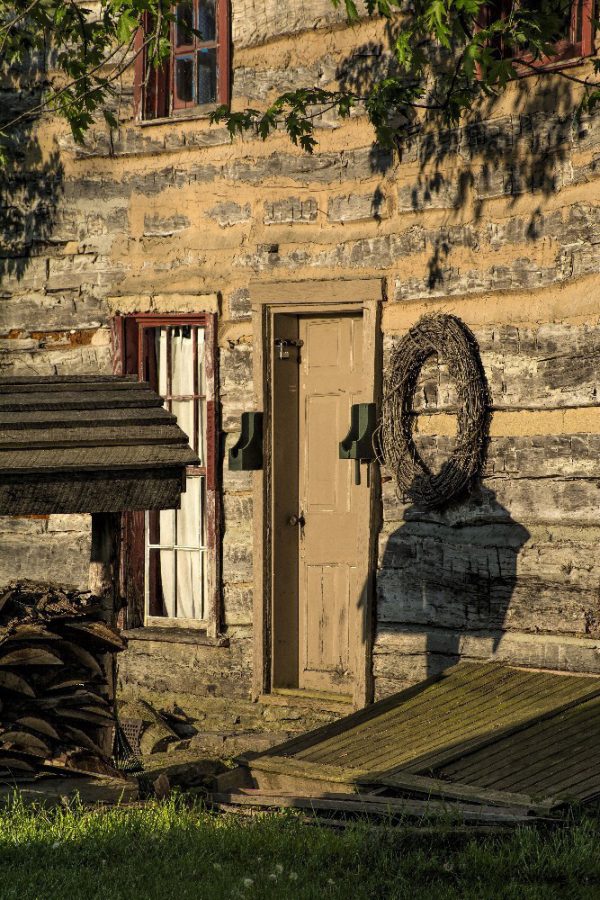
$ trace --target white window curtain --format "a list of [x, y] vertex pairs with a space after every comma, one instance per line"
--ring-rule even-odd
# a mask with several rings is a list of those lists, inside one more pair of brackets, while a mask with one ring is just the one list
[[[205, 619], [206, 573], [205, 545], [206, 541], [205, 518], [204, 475], [187, 475], [186, 490], [181, 496], [181, 508], [177, 510], [164, 510], [159, 513], [159, 533], [161, 581], [166, 616], [172, 618]], [[176, 415], [178, 423], [198, 452], [203, 464], [206, 456], [205, 401], [191, 398], [194, 393], [205, 394], [205, 376], [204, 367], [205, 355], [204, 330], [196, 328], [197, 342], [198, 387], [194, 391], [194, 329], [181, 327], [161, 327], [157, 332], [158, 389], [161, 396], [171, 396], [171, 410]], [[198, 409], [198, 430], [194, 428], [194, 404]], [[169, 386], [168, 371], [169, 355], [168, 344], [169, 340], [171, 377]]]

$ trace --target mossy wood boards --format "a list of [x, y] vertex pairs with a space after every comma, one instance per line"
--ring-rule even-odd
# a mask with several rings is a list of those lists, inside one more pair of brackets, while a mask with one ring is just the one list
[[495, 663], [463, 663], [438, 676], [334, 723], [287, 742], [247, 762], [253, 775], [263, 772], [311, 781], [346, 784], [360, 791], [361, 786], [377, 784], [396, 791], [491, 803], [506, 796], [506, 802], [535, 805], [532, 798], [557, 801], [574, 795], [581, 800], [600, 792], [600, 764], [588, 764], [600, 732], [600, 678], [514, 668]]

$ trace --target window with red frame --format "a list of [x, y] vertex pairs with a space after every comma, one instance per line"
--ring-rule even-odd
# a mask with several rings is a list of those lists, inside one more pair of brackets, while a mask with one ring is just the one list
[[516, 55], [513, 48], [506, 47], [500, 38], [495, 48], [503, 58], [511, 58], [522, 67], [522, 73], [526, 74], [536, 68], [555, 65], [574, 59], [591, 55], [594, 51], [594, 0], [536, 0], [491, 0], [484, 8], [484, 21], [486, 25], [495, 20], [508, 17], [515, 7], [525, 8], [529, 11], [542, 10], [542, 2], [546, 7], [546, 11], [552, 14], [556, 21], [555, 34], [552, 41], [552, 54], [547, 57], [538, 58], [524, 46]]
[[[139, 116], [143, 121], [180, 115], [229, 102], [230, 78], [230, 20], [228, 0], [187, 0], [173, 5], [174, 20], [171, 26], [171, 53], [169, 61], [158, 69], [149, 64], [143, 49], [144, 35], [141, 31], [138, 36], [138, 47], [141, 51], [136, 59], [136, 104]], [[150, 30], [148, 22], [146, 30]]]
[[185, 488], [179, 510], [157, 510], [129, 514], [125, 520], [122, 560], [123, 591], [128, 601], [128, 628], [143, 625], [176, 625], [214, 630], [217, 615], [218, 517], [215, 381], [215, 316], [208, 314], [169, 316], [142, 314], [119, 318], [114, 327], [118, 348], [116, 369], [121, 373], [134, 374], [151, 385], [163, 398], [165, 407], [173, 414], [200, 459], [200, 465], [187, 467]]

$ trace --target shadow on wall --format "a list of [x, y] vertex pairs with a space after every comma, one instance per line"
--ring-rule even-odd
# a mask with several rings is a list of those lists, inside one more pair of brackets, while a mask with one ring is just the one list
[[[27, 124], [11, 131], [8, 146], [8, 162], [0, 165], [0, 290], [6, 291], [5, 278], [12, 277], [21, 280], [36, 254], [46, 247], [56, 226], [58, 204], [62, 194], [64, 173], [58, 149], [44, 156], [36, 131], [36, 120], [29, 120]], [[35, 102], [35, 97], [18, 103], [14, 96], [20, 97], [16, 92], [0, 91], [0, 129], [20, 111]]]
[[506, 628], [511, 599], [517, 584], [517, 568], [519, 553], [530, 536], [526, 528], [512, 519], [508, 511], [497, 502], [494, 492], [482, 486], [476, 486], [465, 500], [439, 512], [423, 511], [414, 506], [406, 508], [403, 525], [390, 534], [381, 557], [377, 583], [377, 606], [379, 623], [405, 637], [408, 654], [425, 660], [425, 671], [413, 680], [437, 674], [459, 661], [464, 649], [464, 638], [476, 634], [478, 646], [491, 655], [496, 651]]
[[[406, 135], [397, 145], [399, 163], [417, 164], [418, 173], [412, 184], [401, 185], [398, 192], [398, 211], [407, 213], [432, 209], [446, 213], [445, 224], [422, 236], [430, 255], [425, 288], [438, 293], [448, 287], [452, 250], [458, 248], [477, 251], [483, 239], [491, 250], [507, 242], [521, 245], [518, 256], [526, 255], [528, 247], [561, 229], [556, 215], [544, 215], [544, 201], [558, 193], [564, 185], [587, 179], [586, 173], [575, 173], [570, 163], [573, 145], [585, 132], [576, 116], [577, 98], [573, 83], [556, 78], [546, 84], [541, 79], [521, 78], [510, 86], [512, 101], [510, 108], [502, 97], [487, 99], [474, 109], [469, 120], [456, 127], [439, 127], [433, 119], [421, 126], [413, 110], [407, 110], [405, 119]], [[397, 73], [391, 49], [395, 39], [394, 27], [388, 24], [382, 41], [364, 43], [337, 67], [336, 77], [341, 87], [362, 94], [380, 80]], [[484, 218], [486, 201], [504, 197], [507, 204], [507, 216], [522, 196], [532, 196], [532, 204], [525, 214], [521, 211], [496, 233], [492, 227], [480, 230], [476, 226]], [[374, 144], [371, 149], [371, 167], [374, 174], [385, 175], [393, 166], [393, 154]], [[465, 209], [470, 225], [463, 225]]]

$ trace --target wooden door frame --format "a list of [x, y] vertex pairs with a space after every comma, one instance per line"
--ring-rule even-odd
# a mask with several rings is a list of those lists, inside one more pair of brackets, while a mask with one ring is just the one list
[[[255, 409], [264, 411], [264, 469], [253, 472], [253, 695], [255, 700], [271, 692], [271, 535], [269, 510], [271, 502], [271, 353], [273, 315], [278, 312], [298, 315], [362, 312], [364, 333], [363, 360], [367, 396], [378, 404], [381, 392], [382, 354], [381, 312], [385, 294], [385, 281], [381, 278], [289, 282], [250, 283], [254, 342], [253, 363]], [[366, 605], [363, 610], [363, 628], [357, 630], [356, 658], [359, 662], [354, 684], [353, 705], [356, 710], [371, 702], [373, 694], [372, 671], [374, 593], [378, 538], [381, 524], [381, 508], [379, 475], [374, 465], [370, 489], [369, 519], [364, 526], [365, 539], [369, 548], [369, 574]]]

